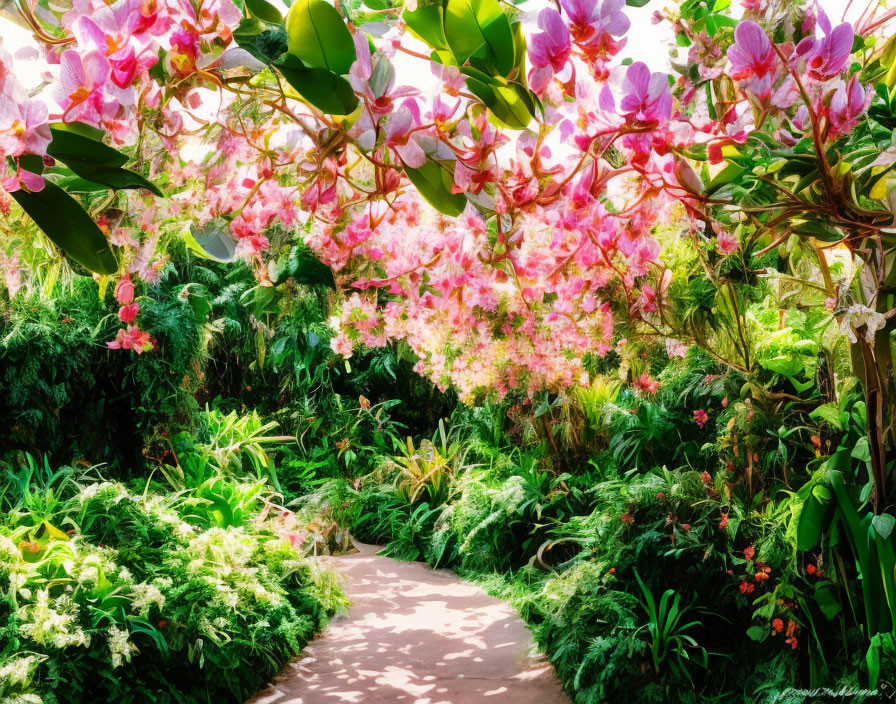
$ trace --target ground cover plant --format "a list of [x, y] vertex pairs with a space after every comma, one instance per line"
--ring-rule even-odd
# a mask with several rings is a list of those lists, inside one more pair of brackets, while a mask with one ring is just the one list
[[[339, 586], [308, 557], [349, 550], [352, 538], [382, 546], [384, 555], [454, 569], [516, 605], [576, 702], [796, 702], [837, 695], [868, 702], [890, 698], [896, 678], [896, 516], [892, 491], [896, 421], [893, 361], [896, 176], [896, 8], [795, 0], [687, 0], [653, 8], [651, 0], [562, 0], [555, 2], [344, 0], [200, 0], [36, 2], [0, 4], [0, 426], [0, 704], [103, 701], [242, 702], [299, 651], [344, 601]], [[626, 42], [649, 23], [665, 33], [670, 50], [660, 61]]]

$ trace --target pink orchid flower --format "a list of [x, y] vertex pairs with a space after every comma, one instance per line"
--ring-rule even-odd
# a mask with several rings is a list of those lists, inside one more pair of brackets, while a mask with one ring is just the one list
[[101, 128], [106, 106], [104, 88], [110, 76], [110, 66], [105, 57], [99, 51], [90, 51], [83, 56], [73, 49], [68, 49], [63, 53], [60, 61], [61, 71], [61, 95], [60, 104], [63, 110], [63, 121], [68, 122], [81, 121]]
[[27, 100], [19, 103], [6, 95], [0, 95], [0, 155], [16, 157], [26, 153], [44, 155], [51, 139], [48, 121], [49, 111], [44, 102], [37, 100]]
[[622, 45], [615, 42], [611, 38], [624, 35], [630, 27], [630, 19], [621, 11], [625, 6], [625, 0], [561, 0], [561, 6], [569, 17], [572, 25], [572, 34], [576, 42], [595, 48], [610, 48], [614, 54]]
[[571, 37], [570, 32], [558, 11], [552, 8], [543, 8], [538, 17], [538, 25], [543, 31], [532, 36], [529, 40], [528, 47], [529, 57], [533, 67], [529, 74], [530, 89], [539, 94], [544, 91], [555, 74], [563, 71], [567, 64], [571, 49]]
[[[80, 16], [73, 26], [73, 32], [78, 40], [80, 51], [94, 50], [106, 56], [110, 66], [110, 81], [120, 89], [126, 89], [132, 84], [137, 76], [149, 70], [158, 60], [158, 56], [150, 50], [151, 46], [148, 40], [142, 40], [128, 29], [132, 23], [127, 17], [117, 18], [111, 13], [98, 13], [96, 19], [86, 16]], [[123, 27], [119, 22], [125, 22]]]
[[349, 80], [354, 90], [366, 99], [366, 103], [375, 120], [391, 112], [397, 99], [419, 95], [419, 90], [408, 86], [395, 87], [395, 69], [389, 60], [382, 56], [376, 62], [372, 60], [368, 41], [364, 32], [357, 32], [354, 36], [354, 43], [357, 57], [349, 72]]
[[635, 62], [628, 67], [623, 84], [623, 96], [620, 102], [619, 112], [633, 122], [643, 125], [655, 125], [668, 120], [672, 110], [672, 98], [667, 75], [660, 72], [651, 73], [647, 65], [642, 62]]
[[416, 133], [412, 131], [420, 125], [419, 111], [413, 101], [406, 101], [401, 108], [395, 111], [387, 123], [386, 128], [386, 145], [397, 153], [403, 162], [412, 168], [420, 168], [426, 163], [426, 155], [416, 140]]
[[765, 98], [771, 95], [773, 78], [778, 64], [777, 56], [766, 32], [756, 23], [750, 20], [740, 21], [735, 29], [734, 34], [735, 43], [728, 49], [727, 55], [731, 68], [730, 75], [732, 79], [744, 81], [749, 80], [748, 89], [758, 97]]
[[3, 189], [9, 193], [24, 189], [26, 191], [34, 193], [42, 191], [45, 184], [43, 177], [39, 175], [20, 167], [17, 171], [6, 176], [0, 183]]
[[826, 14], [821, 10], [818, 17], [818, 24], [824, 32], [824, 37], [819, 39], [813, 36], [807, 37], [800, 41], [794, 53], [794, 59], [805, 59], [807, 74], [815, 80], [826, 80], [839, 74], [846, 68], [852, 49], [854, 38], [853, 29], [851, 23], [842, 23], [832, 30], [830, 22]]
[[830, 102], [829, 113], [832, 130], [832, 136], [849, 133], [857, 123], [859, 118], [866, 110], [870, 102], [870, 94], [866, 95], [866, 91], [858, 80], [857, 76], [853, 75], [848, 82], [840, 85], [834, 93]]

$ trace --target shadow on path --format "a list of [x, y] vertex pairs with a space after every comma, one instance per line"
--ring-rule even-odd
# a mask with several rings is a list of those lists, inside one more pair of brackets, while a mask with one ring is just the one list
[[327, 563], [343, 576], [352, 603], [347, 615], [332, 619], [323, 634], [306, 648], [298, 659], [289, 664], [268, 689], [254, 696], [248, 704], [452, 704], [570, 704], [549, 662], [537, 653], [530, 634], [514, 609], [446, 570], [433, 570], [421, 563], [405, 563], [374, 555], [377, 548], [362, 545], [360, 553], [327, 559]]

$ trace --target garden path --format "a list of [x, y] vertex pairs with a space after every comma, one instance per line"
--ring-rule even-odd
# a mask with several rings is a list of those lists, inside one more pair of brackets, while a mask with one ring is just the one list
[[421, 563], [400, 562], [376, 555], [376, 547], [361, 545], [359, 553], [324, 559], [344, 578], [351, 605], [346, 615], [334, 618], [319, 638], [310, 644], [297, 659], [288, 665], [269, 688], [253, 697], [248, 704], [537, 704], [570, 704], [549, 662], [540, 655], [523, 621], [509, 605], [487, 595], [483, 590], [445, 570], [434, 570]]

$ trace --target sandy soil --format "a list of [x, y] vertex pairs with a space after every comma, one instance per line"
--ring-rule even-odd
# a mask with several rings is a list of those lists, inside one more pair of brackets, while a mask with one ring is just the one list
[[343, 576], [352, 604], [347, 614], [333, 619], [322, 634], [264, 690], [246, 704], [378, 704], [398, 702], [408, 704], [570, 704], [549, 662], [537, 653], [530, 634], [514, 609], [446, 570], [433, 570], [421, 563], [405, 563], [374, 555], [376, 548], [360, 546], [362, 552], [328, 559], [328, 563]]

